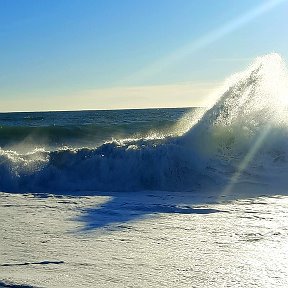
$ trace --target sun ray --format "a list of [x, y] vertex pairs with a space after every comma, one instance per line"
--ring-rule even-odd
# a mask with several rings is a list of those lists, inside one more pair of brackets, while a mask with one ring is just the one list
[[195, 52], [212, 44], [218, 40], [240, 28], [248, 24], [253, 20], [259, 17], [268, 12], [279, 5], [288, 1], [286, 0], [270, 0], [254, 8], [221, 26], [215, 29], [203, 36], [197, 39], [192, 41], [173, 52], [157, 60], [153, 63], [144, 67], [138, 71], [135, 72], [122, 80], [121, 82], [127, 83], [142, 81], [157, 74], [166, 69], [170, 66], [182, 60], [190, 55]]
[[254, 144], [250, 149], [244, 158], [240, 163], [237, 169], [237, 170], [231, 178], [228, 185], [225, 188], [221, 194], [220, 197], [224, 195], [226, 196], [230, 194], [232, 192], [233, 188], [237, 183], [239, 179], [242, 174], [246, 169], [251, 161], [252, 161], [254, 157], [261, 147], [267, 138], [271, 129], [271, 125], [268, 125], [262, 132]]

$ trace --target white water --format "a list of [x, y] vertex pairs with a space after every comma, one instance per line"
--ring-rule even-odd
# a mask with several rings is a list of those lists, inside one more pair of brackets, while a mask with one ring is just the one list
[[[236, 287], [288, 287], [288, 225], [286, 220], [288, 215], [288, 198], [284, 196], [262, 197], [209, 204], [216, 199], [212, 196], [207, 198], [202, 195], [160, 193], [146, 194], [114, 194], [80, 198], [62, 197], [36, 198], [31, 195], [0, 194], [1, 204], [0, 212], [1, 240], [0, 269], [0, 279], [6, 283], [33, 285], [35, 287], [116, 287]], [[198, 204], [199, 198], [207, 204]]]

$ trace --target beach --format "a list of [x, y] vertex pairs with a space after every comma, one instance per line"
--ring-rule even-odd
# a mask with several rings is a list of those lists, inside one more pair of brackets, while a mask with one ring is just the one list
[[1, 261], [0, 278], [7, 284], [29, 285], [33, 287], [220, 287], [286, 287], [288, 283], [288, 268], [287, 257], [288, 229], [287, 218], [288, 196], [264, 196], [235, 200], [215, 199], [211, 195], [206, 198], [196, 193], [193, 197], [184, 193], [150, 193], [120, 194], [75, 197], [48, 195], [42, 196], [1, 193]]

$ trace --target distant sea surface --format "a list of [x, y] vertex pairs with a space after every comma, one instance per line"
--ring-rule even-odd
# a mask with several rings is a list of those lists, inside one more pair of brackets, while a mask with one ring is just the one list
[[34, 147], [42, 147], [54, 149], [65, 146], [78, 148], [87, 147], [96, 147], [108, 141], [126, 138], [140, 138], [158, 135], [166, 135], [171, 133], [172, 127], [189, 111], [196, 108], [173, 108], [169, 109], [140, 109], [118, 110], [71, 111], [53, 112], [28, 112], [0, 113], [0, 144], [1, 148], [13, 148], [17, 150], [29, 150]]

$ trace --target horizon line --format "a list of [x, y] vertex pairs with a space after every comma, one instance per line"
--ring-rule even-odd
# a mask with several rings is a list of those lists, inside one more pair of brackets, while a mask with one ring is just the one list
[[0, 111], [0, 114], [15, 113], [40, 113], [59, 112], [76, 112], [103, 111], [116, 111], [135, 110], [147, 110], [166, 109], [186, 109], [201, 108], [205, 108], [205, 106], [180, 106], [178, 107], [156, 107], [136, 108], [122, 108], [102, 109], [89, 109], [69, 110], [56, 110], [58, 109], [52, 110], [45, 110], [25, 111]]

